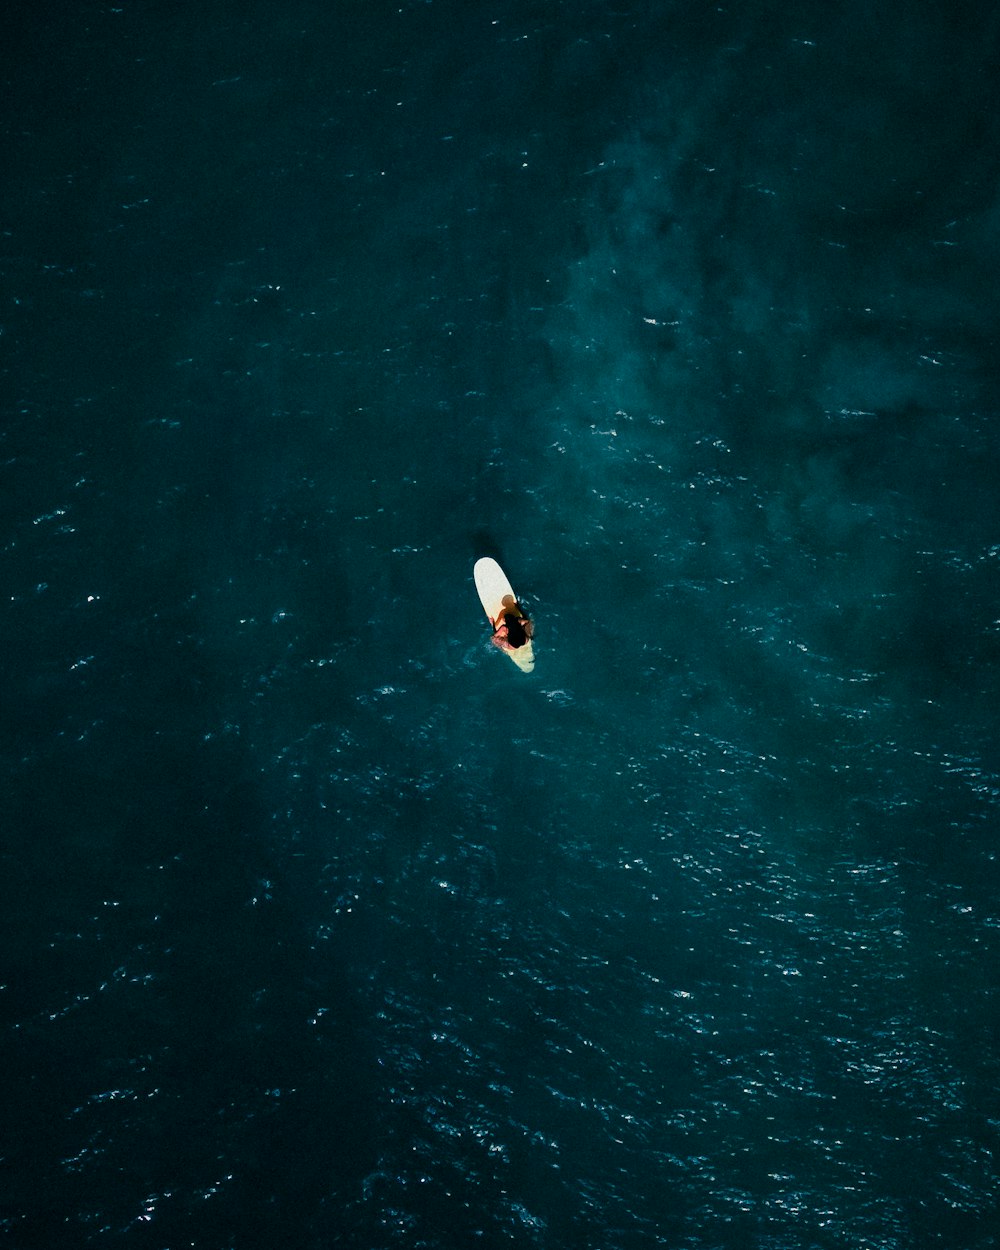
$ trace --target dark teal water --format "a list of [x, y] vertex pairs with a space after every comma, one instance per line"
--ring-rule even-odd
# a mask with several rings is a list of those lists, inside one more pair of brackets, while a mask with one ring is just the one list
[[[992, 6], [576, 3], [93, 4], [10, 18], [5, 38], [0, 282], [3, 560], [3, 1084], [0, 1225], [11, 1247], [565, 1248], [986, 1250], [1000, 1229], [998, 598], [999, 21]], [[537, 622], [537, 669], [526, 678], [491, 647], [470, 574], [477, 555], [498, 555]]]

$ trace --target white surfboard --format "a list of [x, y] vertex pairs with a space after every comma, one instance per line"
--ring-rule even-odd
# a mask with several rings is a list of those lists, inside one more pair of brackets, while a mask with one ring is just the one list
[[[475, 583], [482, 605], [491, 624], [495, 627], [497, 618], [501, 615], [505, 598], [509, 596], [510, 600], [507, 607], [518, 602], [508, 579], [497, 562], [491, 558], [485, 557], [476, 561], [474, 568]], [[514, 663], [525, 672], [533, 671], [534, 663], [532, 643], [530, 638], [519, 648], [500, 647]]]

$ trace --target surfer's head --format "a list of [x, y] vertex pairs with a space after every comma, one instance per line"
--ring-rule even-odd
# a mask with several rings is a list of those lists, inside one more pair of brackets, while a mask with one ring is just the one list
[[515, 611], [504, 614], [504, 618], [507, 628], [507, 640], [512, 647], [521, 647], [527, 640], [527, 635], [524, 628]]

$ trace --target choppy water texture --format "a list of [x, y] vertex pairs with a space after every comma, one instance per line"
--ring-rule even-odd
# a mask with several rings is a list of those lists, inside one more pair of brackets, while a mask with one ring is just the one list
[[[25, 12], [5, 35], [2, 221], [4, 800], [2, 1226], [11, 1247], [455, 1247], [515, 1245], [603, 1249], [991, 1248], [998, 1240], [998, 640], [998, 18], [992, 6], [480, 2], [96, 5]], [[537, 622], [536, 671], [526, 678], [490, 646], [470, 573], [477, 554], [498, 556]]]

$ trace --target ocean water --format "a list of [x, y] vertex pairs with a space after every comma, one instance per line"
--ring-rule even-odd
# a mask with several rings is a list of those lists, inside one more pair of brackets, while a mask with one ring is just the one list
[[[987, 4], [788, 5], [420, 0], [174, 5], [85, 2], [11, 17], [5, 37], [0, 292], [3, 716], [0, 1231], [15, 1249], [537, 1246], [586, 1250], [980, 1250], [1000, 1244], [998, 593], [1000, 18]], [[491, 646], [471, 575], [478, 555], [498, 556], [536, 622], [536, 669], [525, 677]]]

